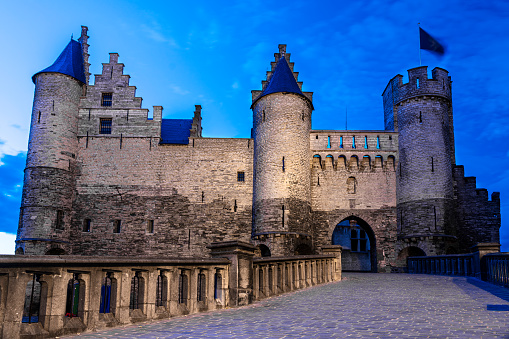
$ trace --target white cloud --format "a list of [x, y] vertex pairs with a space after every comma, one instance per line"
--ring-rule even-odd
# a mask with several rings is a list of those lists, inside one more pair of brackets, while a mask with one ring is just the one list
[[0, 232], [0, 254], [14, 254], [15, 243], [16, 235], [10, 233]]

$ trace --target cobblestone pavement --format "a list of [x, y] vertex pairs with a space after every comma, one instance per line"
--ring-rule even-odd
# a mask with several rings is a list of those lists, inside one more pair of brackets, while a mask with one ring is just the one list
[[471, 278], [399, 274], [346, 273], [342, 281], [303, 290], [267, 299], [246, 307], [203, 313], [149, 323], [145, 323], [80, 335], [71, 338], [257, 338], [509, 338], [509, 290]]

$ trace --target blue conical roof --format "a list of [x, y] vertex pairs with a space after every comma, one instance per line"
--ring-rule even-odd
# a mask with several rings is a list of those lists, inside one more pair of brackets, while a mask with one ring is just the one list
[[80, 41], [79, 42], [72, 39], [57, 59], [51, 66], [35, 74], [32, 79], [35, 84], [35, 78], [38, 74], [51, 72], [52, 73], [59, 73], [68, 75], [83, 83], [86, 83], [86, 79], [84, 71], [82, 50]]
[[299, 87], [285, 57], [284, 56], [279, 59], [272, 76], [269, 81], [265, 88], [255, 102], [264, 96], [274, 93], [283, 92], [290, 93], [294, 93], [299, 95], [307, 99]]

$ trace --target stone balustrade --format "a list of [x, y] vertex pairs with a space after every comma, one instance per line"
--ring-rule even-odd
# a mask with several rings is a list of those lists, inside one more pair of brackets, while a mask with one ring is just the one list
[[278, 257], [258, 258], [253, 261], [253, 298], [257, 300], [276, 295], [324, 283], [341, 280], [341, 262], [332, 254], [327, 255], [290, 257]]
[[509, 252], [499, 253], [488, 254], [484, 256], [485, 261], [485, 265], [487, 269], [487, 280], [491, 283], [504, 286], [509, 288]]
[[414, 257], [408, 258], [408, 273], [425, 274], [449, 275], [470, 276], [475, 276], [475, 271], [474, 254], [462, 254], [460, 255], [448, 255], [436, 256]]
[[0, 338], [33, 338], [52, 337], [164, 318], [248, 304], [252, 301], [306, 287], [341, 279], [341, 246], [328, 246], [321, 249], [322, 255], [284, 257], [280, 258], [253, 258], [256, 248], [251, 244], [237, 241], [210, 244], [211, 258], [111, 257], [85, 256], [50, 256], [8, 255], [0, 256]]

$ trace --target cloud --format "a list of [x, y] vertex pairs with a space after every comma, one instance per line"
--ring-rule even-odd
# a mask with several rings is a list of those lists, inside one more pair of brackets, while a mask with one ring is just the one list
[[190, 92], [187, 90], [182, 89], [180, 86], [174, 84], [170, 84], [169, 86], [174, 93], [181, 95], [188, 95]]
[[0, 254], [14, 254], [15, 248], [15, 243], [16, 235], [14, 234], [4, 232], [0, 232]]

